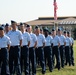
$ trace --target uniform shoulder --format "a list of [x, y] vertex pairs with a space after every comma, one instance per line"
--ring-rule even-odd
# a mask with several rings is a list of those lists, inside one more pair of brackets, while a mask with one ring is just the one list
[[22, 32], [20, 30], [16, 30], [16, 32]]
[[39, 37], [45, 38], [46, 37], [42, 34], [39, 34]]
[[59, 38], [59, 36], [57, 35], [54, 37]]
[[36, 37], [36, 34], [32, 33], [29, 35], [34, 36]]
[[11, 30], [7, 33], [11, 33], [13, 31]]
[[36, 34], [32, 33], [31, 32], [32, 36], [36, 36]]
[[28, 34], [30, 33], [26, 32], [23, 34], [30, 35]]
[[4, 38], [8, 39], [10, 38], [6, 35], [4, 35]]
[[23, 33], [19, 30], [16, 30], [16, 33], [22, 34]]
[[45, 36], [43, 34], [39, 34], [39, 36]]
[[53, 38], [52, 36], [48, 35], [48, 37]]
[[62, 35], [60, 36], [64, 37], [66, 36]]

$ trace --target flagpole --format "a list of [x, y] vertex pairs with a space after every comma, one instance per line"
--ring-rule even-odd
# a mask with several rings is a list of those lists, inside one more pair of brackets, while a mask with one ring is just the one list
[[54, 0], [54, 4], [53, 2], [54, 8], [54, 29], [55, 27], [56, 22], [57, 18], [57, 4], [56, 0]]

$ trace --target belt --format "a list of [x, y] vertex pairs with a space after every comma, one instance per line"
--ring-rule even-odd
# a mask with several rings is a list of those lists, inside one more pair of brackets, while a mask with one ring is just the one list
[[29, 45], [22, 45], [24, 46], [20, 46], [23, 47], [27, 47]]
[[35, 47], [29, 47], [31, 49]]
[[12, 48], [19, 47], [19, 45], [15, 46], [11, 46]]
[[56, 46], [52, 46], [54, 47], [58, 47], [58, 45]]
[[60, 47], [63, 47], [65, 45], [60, 45]]
[[47, 47], [52, 47], [50, 46], [44, 46]]
[[64, 47], [68, 47], [70, 46], [66, 46]]
[[52, 46], [45, 46], [45, 48], [50, 47]]
[[42, 46], [40, 47], [36, 47], [39, 48], [44, 48]]

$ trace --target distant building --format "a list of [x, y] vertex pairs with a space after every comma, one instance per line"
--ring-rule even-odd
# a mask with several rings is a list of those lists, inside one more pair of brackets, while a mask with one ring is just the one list
[[26, 23], [26, 24], [30, 24], [32, 26], [39, 25], [41, 27], [46, 27], [44, 26], [51, 27], [57, 27], [55, 28], [60, 27], [64, 28], [62, 29], [67, 29], [71, 30], [72, 28], [76, 27], [76, 16], [66, 16], [62, 17], [58, 17], [58, 20], [56, 21], [55, 22], [54, 17], [39, 17], [38, 19], [27, 22]]

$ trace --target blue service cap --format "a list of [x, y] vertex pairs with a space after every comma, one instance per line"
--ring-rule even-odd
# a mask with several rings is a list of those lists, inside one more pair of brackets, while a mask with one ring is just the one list
[[68, 34], [70, 34], [69, 30], [67, 33]]
[[55, 28], [53, 28], [52, 31], [55, 31]]
[[64, 31], [64, 33], [67, 33], [67, 31]]
[[62, 29], [60, 28], [58, 28], [58, 31], [62, 31]]
[[16, 21], [12, 20], [11, 21], [11, 25], [13, 23], [18, 23]]
[[30, 27], [30, 25], [26, 25], [26, 27]]
[[40, 27], [37, 25], [36, 24], [35, 29], [38, 29]]
[[5, 24], [0, 25], [3, 27], [5, 27]]
[[49, 30], [49, 35], [51, 35], [52, 34]]
[[48, 28], [44, 28], [43, 30], [45, 33], [45, 31], [49, 32]]
[[10, 25], [7, 23], [6, 23], [5, 27], [8, 26]]
[[24, 25], [21, 21], [20, 24], [20, 26], [23, 26]]
[[4, 30], [5, 29], [1, 26], [0, 25], [0, 30]]

